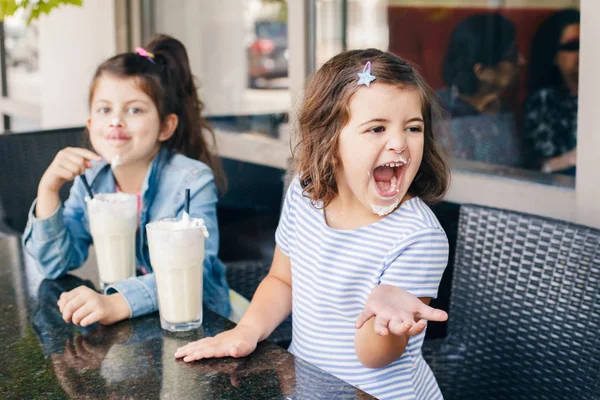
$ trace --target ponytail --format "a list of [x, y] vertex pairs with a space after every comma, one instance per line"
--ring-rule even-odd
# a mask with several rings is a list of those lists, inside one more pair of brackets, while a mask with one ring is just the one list
[[[209, 124], [201, 115], [204, 108], [204, 104], [199, 97], [192, 73], [187, 52], [183, 44], [179, 41], [167, 35], [157, 35], [146, 45], [146, 50], [154, 54], [157, 63], [163, 67], [164, 82], [170, 85], [164, 88], [165, 110], [165, 116], [172, 113], [176, 114], [180, 120], [172, 137], [167, 140], [164, 145], [181, 153], [188, 157], [202, 161], [213, 170], [217, 186], [221, 191], [225, 190], [226, 182], [219, 158], [210, 150], [216, 148], [216, 141], [214, 132]], [[211, 142], [211, 148], [207, 142], [208, 138]]]

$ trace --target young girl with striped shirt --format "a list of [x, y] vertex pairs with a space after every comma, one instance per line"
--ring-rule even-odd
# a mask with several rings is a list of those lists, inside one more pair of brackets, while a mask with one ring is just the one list
[[380, 399], [437, 399], [442, 397], [434, 376], [420, 353], [427, 321], [444, 321], [448, 314], [428, 306], [430, 299], [435, 297], [448, 257], [448, 243], [445, 233], [427, 204], [440, 200], [448, 186], [448, 169], [432, 133], [434, 103], [432, 91], [411, 65], [393, 54], [372, 49], [345, 52], [334, 57], [320, 68], [307, 84], [297, 122], [299, 141], [294, 154], [296, 177], [288, 189], [276, 235], [276, 248], [270, 272], [259, 286], [247, 312], [235, 328], [211, 338], [202, 339], [178, 349], [175, 356], [190, 361], [213, 357], [242, 357], [249, 354], [293, 311], [293, 337], [289, 351]]

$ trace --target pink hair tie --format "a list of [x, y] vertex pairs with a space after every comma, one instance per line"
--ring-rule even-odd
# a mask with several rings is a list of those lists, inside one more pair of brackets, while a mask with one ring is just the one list
[[154, 64], [155, 64], [154, 57], [155, 59], [155, 55], [154, 54], [149, 52], [143, 48], [141, 47], [136, 47], [136, 49], [135, 50], [138, 55], [145, 57]]

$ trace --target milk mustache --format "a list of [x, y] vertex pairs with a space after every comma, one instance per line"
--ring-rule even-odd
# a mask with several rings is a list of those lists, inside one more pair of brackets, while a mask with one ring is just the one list
[[202, 323], [203, 270], [204, 252], [204, 241], [208, 234], [203, 220], [188, 217], [181, 220], [167, 219], [152, 222], [147, 225], [147, 230], [150, 259], [155, 276], [157, 287], [160, 319], [162, 328], [171, 331], [183, 331], [198, 328]]
[[94, 195], [94, 199], [86, 198], [90, 226], [90, 230], [95, 248], [100, 280], [103, 286], [117, 282], [135, 276], [135, 268], [136, 262], [135, 245], [137, 225], [137, 196], [123, 193], [102, 193]]

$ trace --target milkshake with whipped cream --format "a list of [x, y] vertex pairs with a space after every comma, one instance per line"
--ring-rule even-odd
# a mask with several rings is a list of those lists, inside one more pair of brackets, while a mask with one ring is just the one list
[[135, 276], [136, 256], [135, 250], [137, 223], [137, 196], [123, 193], [101, 193], [94, 195], [93, 199], [86, 198], [90, 229], [95, 249], [100, 280], [102, 287]]
[[171, 331], [185, 331], [200, 327], [202, 323], [204, 241], [208, 234], [204, 220], [186, 217], [180, 220], [174, 219], [165, 219], [152, 222], [146, 225], [151, 265], [155, 275], [157, 287], [160, 319], [162, 328]]

